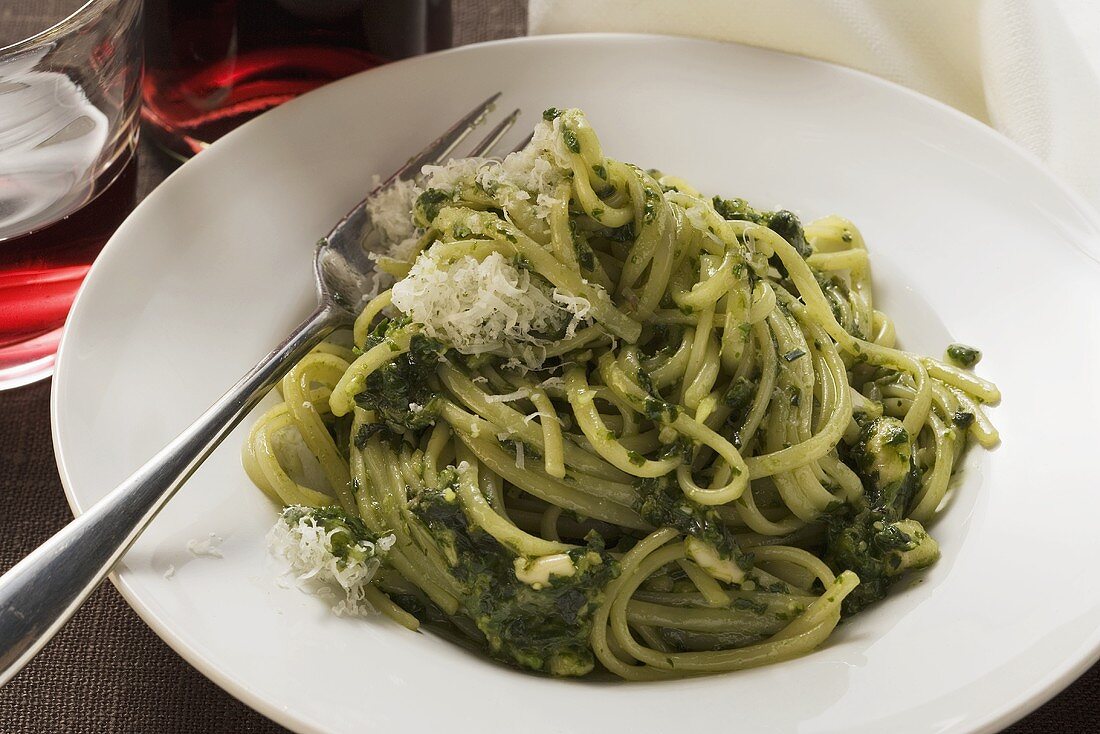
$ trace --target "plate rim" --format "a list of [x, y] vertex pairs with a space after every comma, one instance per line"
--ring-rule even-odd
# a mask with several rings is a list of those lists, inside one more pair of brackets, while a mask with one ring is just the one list
[[[1100, 212], [1033, 153], [997, 129], [941, 101], [909, 87], [862, 70], [806, 56], [741, 43], [670, 34], [619, 32], [583, 32], [519, 36], [464, 45], [387, 64], [382, 70], [413, 65], [425, 58], [479, 53], [484, 48], [515, 45], [549, 45], [582, 41], [628, 41], [675, 42], [689, 45], [742, 47], [757, 53], [795, 59], [810, 66], [821, 66], [909, 97], [930, 106], [1007, 147], [1041, 174], [1094, 229], [1100, 232]], [[322, 734], [326, 731], [288, 709], [271, 702], [245, 681], [222, 670], [199, 649], [188, 644], [116, 570], [107, 576], [137, 616], [173, 651], [214, 684], [261, 715], [294, 731]], [[1071, 657], [1029, 686], [1029, 692], [1003, 707], [987, 709], [985, 713], [961, 722], [971, 734], [993, 734], [1023, 718], [1059, 694], [1100, 660], [1100, 633], [1081, 647], [1082, 654]], [[60, 385], [68, 380], [67, 344], [73, 339], [67, 320], [56, 355], [50, 397], [51, 442], [65, 499], [75, 517], [83, 512], [75, 494], [60, 437]], [[81, 309], [87, 287], [106, 267], [104, 253], [112, 254], [122, 246], [116, 230], [86, 275], [70, 309], [70, 315]], [[165, 185], [188, 167], [184, 163], [161, 182], [132, 210], [120, 228], [139, 214], [149, 201], [165, 196]], [[222, 140], [234, 139], [251, 128], [251, 120], [211, 144], [218, 147]], [[1072, 243], [1089, 258], [1100, 264], [1100, 249], [1086, 249], [1076, 242]], [[373, 68], [333, 82], [326, 87], [348, 83], [363, 75], [379, 71]], [[308, 93], [279, 106], [295, 105], [312, 94]]]

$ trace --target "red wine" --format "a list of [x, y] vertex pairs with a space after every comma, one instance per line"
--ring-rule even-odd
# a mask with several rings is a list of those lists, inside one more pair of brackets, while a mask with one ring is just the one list
[[[84, 206], [58, 220], [39, 229], [0, 240], [0, 387], [10, 387], [31, 382], [52, 371], [54, 353], [72, 302], [91, 264], [109, 238], [134, 207], [137, 167], [132, 156], [126, 156], [123, 164], [109, 167], [92, 186], [93, 198]], [[1, 179], [0, 185], [15, 186], [18, 182]]]
[[450, 0], [146, 0], [146, 58], [143, 121], [160, 144], [183, 157], [191, 156], [225, 133], [268, 109], [329, 82], [402, 57], [451, 45]]

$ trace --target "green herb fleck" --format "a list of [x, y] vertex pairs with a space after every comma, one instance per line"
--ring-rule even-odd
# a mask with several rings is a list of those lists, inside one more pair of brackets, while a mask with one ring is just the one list
[[975, 414], [970, 412], [959, 410], [954, 413], [952, 419], [954, 424], [958, 427], [965, 430], [973, 424], [975, 420]]
[[452, 195], [444, 190], [429, 188], [418, 197], [414, 207], [415, 220], [422, 226], [428, 226], [434, 221], [443, 207], [453, 201]]
[[580, 154], [581, 150], [580, 142], [577, 137], [575, 132], [569, 128], [564, 128], [562, 132], [562, 137], [565, 144], [568, 149], [575, 154]]
[[731, 606], [735, 609], [749, 611], [755, 614], [760, 615], [767, 613], [768, 609], [767, 603], [762, 601], [758, 601], [745, 597], [739, 597], [734, 599]]
[[953, 343], [947, 347], [946, 353], [947, 359], [951, 362], [959, 366], [966, 368], [972, 367], [979, 362], [982, 356], [981, 351], [976, 348], [960, 343]]

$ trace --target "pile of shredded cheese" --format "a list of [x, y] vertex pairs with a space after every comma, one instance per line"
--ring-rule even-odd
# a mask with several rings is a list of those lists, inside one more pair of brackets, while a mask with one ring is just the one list
[[520, 269], [495, 251], [480, 261], [468, 255], [442, 266], [427, 251], [417, 259], [408, 276], [395, 284], [392, 290], [392, 304], [422, 326], [425, 333], [466, 354], [493, 352], [515, 356], [529, 364], [537, 360], [537, 350], [529, 348], [544, 345], [546, 340], [538, 335], [574, 330], [590, 307], [585, 299], [565, 295], [524, 269]]
[[[339, 615], [360, 616], [374, 611], [365, 598], [365, 590], [380, 565], [380, 557], [386, 553], [396, 540], [392, 534], [379, 538], [376, 544], [363, 539], [357, 543], [362, 560], [340, 558], [334, 554], [331, 539], [336, 530], [328, 532], [311, 517], [306, 508], [291, 506], [285, 509], [267, 536], [268, 549], [273, 556], [287, 563], [289, 567], [286, 573], [304, 590], [324, 596], [333, 596], [334, 592], [339, 592], [332, 610]], [[288, 518], [306, 510], [296, 522]]]
[[[443, 264], [433, 257], [431, 245], [414, 260], [407, 276], [392, 285], [392, 306], [422, 325], [425, 333], [468, 355], [490, 352], [515, 358], [522, 366], [536, 368], [543, 360], [539, 348], [547, 343], [547, 334], [573, 336], [578, 327], [588, 323], [589, 300], [562, 291], [494, 252], [480, 261], [468, 255]], [[424, 166], [423, 187], [450, 192], [474, 182], [488, 189], [498, 189], [515, 199], [534, 200], [537, 215], [544, 218], [558, 201], [552, 194], [570, 172], [568, 152], [563, 145], [559, 119], [539, 122], [529, 145], [499, 161], [486, 158], [457, 159], [440, 166]], [[385, 190], [367, 205], [381, 241], [378, 256], [408, 262], [422, 232], [415, 228], [411, 211], [423, 189], [406, 182]], [[471, 217], [470, 228], [476, 233], [481, 227], [477, 217]]]

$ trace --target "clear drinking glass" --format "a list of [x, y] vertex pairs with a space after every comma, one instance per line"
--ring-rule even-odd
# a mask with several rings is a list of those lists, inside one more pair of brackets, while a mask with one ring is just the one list
[[142, 61], [142, 0], [88, 0], [62, 21], [28, 38], [0, 48], [0, 390], [26, 384], [51, 374], [60, 334], [73, 299], [89, 267], [115, 229], [133, 207], [136, 181], [134, 154], [139, 126]]

